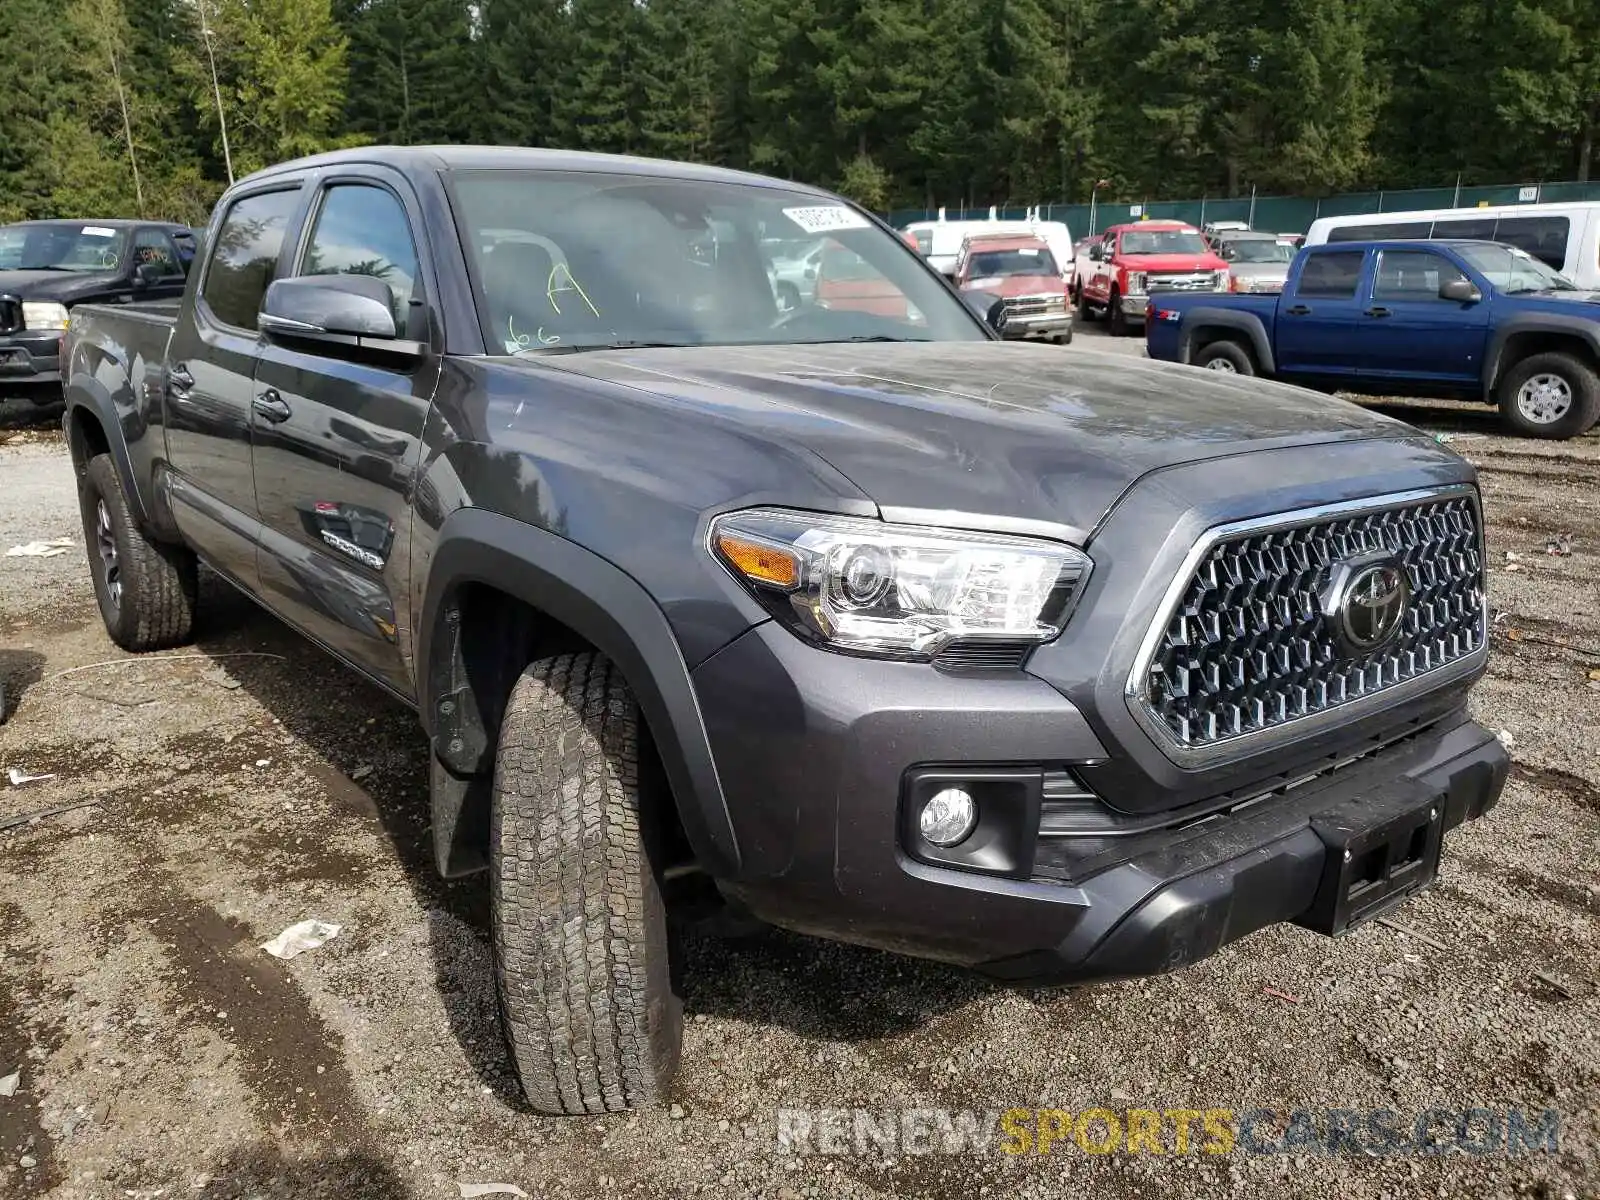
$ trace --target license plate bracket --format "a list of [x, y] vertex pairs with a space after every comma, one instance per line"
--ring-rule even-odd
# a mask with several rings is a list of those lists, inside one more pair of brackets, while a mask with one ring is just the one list
[[1326, 846], [1323, 872], [1314, 902], [1298, 923], [1328, 935], [1339, 935], [1389, 911], [1436, 880], [1441, 853], [1444, 827], [1445, 797], [1418, 786], [1398, 788], [1377, 796], [1355, 800], [1313, 817], [1310, 825]]

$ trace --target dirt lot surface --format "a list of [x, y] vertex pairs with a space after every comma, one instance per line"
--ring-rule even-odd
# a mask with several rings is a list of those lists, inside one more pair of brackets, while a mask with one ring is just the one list
[[[213, 580], [205, 587], [203, 627], [193, 651], [130, 661], [108, 643], [91, 596], [66, 449], [48, 430], [0, 447], [0, 546], [71, 535], [79, 544], [61, 558], [0, 558], [0, 675], [9, 683], [11, 718], [0, 729], [0, 819], [87, 802], [86, 806], [0, 831], [0, 1197], [220, 1197], [457, 1198], [462, 1183], [511, 1183], [530, 1196], [1208, 1197], [1222, 1194], [1363, 1197], [1600, 1197], [1600, 640], [1600, 435], [1561, 445], [1502, 439], [1487, 412], [1418, 404], [1392, 410], [1459, 437], [1453, 446], [1484, 468], [1497, 654], [1474, 702], [1478, 718], [1514, 739], [1515, 774], [1497, 811], [1449, 838], [1440, 884], [1396, 913], [1410, 933], [1372, 924], [1339, 941], [1274, 927], [1170, 978], [1049, 993], [1005, 992], [957, 971], [774, 932], [739, 941], [687, 938], [685, 1059], [672, 1110], [555, 1122], [520, 1107], [499, 1036], [490, 979], [483, 882], [440, 883], [429, 864], [423, 740], [413, 717]], [[1428, 1107], [1559, 1110], [1558, 1154], [1089, 1156], [1071, 1146], [1055, 1154], [793, 1156], [775, 1143], [778, 1109], [824, 1107], [995, 1109], [1096, 1107], [1396, 1110], [1403, 1126]], [[310, 916], [344, 926], [323, 948], [282, 963], [257, 945]], [[1570, 556], [1546, 554], [1547, 537], [1570, 533]], [[54, 777], [8, 787], [7, 767]]]

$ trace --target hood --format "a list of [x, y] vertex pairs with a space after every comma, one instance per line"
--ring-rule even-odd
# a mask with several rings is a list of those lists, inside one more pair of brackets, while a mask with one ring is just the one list
[[1148, 472], [1179, 464], [1285, 447], [1414, 436], [1409, 426], [1324, 395], [1275, 383], [1114, 355], [998, 341], [620, 350], [538, 358], [527, 365], [625, 385], [720, 423], [732, 422], [761, 436], [810, 449], [887, 510], [956, 511], [1054, 523], [1086, 536], [1133, 483]]
[[[1518, 303], [1519, 307], [1530, 305], [1555, 311], [1570, 312], [1574, 305], [1592, 305], [1600, 304], [1600, 292], [1585, 290], [1549, 290], [1545, 291], [1510, 294], [1512, 293], [1500, 293], [1507, 298]], [[1600, 315], [1585, 313], [1585, 316]]]
[[120, 277], [119, 272], [85, 272], [42, 270], [0, 270], [0, 295], [8, 295], [27, 300], [52, 300], [65, 302], [98, 292], [115, 283]]
[[1227, 268], [1227, 263], [1218, 256], [1210, 253], [1184, 253], [1180, 254], [1119, 254], [1115, 261], [1131, 270], [1150, 272], [1220, 270]]
[[1048, 293], [1064, 295], [1065, 285], [1061, 277], [1054, 274], [1037, 275], [1010, 275], [970, 281], [962, 290], [979, 295], [985, 295], [998, 298], [1003, 297], [1033, 296]]
[[1234, 262], [1227, 265], [1231, 275], [1246, 278], [1287, 280], [1290, 263], [1266, 262]]

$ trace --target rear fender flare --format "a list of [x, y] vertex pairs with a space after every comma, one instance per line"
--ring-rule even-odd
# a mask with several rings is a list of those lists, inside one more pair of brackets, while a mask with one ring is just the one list
[[129, 506], [137, 523], [144, 529], [151, 525], [152, 511], [138, 485], [127, 443], [126, 430], [113, 398], [98, 380], [83, 372], [70, 377], [64, 389], [66, 404], [62, 427], [68, 438], [75, 470], [80, 476], [87, 466], [89, 447], [83, 445], [77, 431], [78, 415], [83, 412], [101, 428], [118, 475], [122, 481]]
[[[664, 611], [638, 582], [607, 560], [558, 535], [496, 513], [471, 508], [455, 511], [441, 527], [429, 572], [418, 637], [419, 710], [436, 762], [433, 793], [435, 846], [440, 868], [450, 875], [482, 864], [461, 865], [450, 844], [474, 789], [471, 784], [493, 775], [494, 734], [483, 727], [462, 671], [459, 596], [462, 585], [483, 584], [510, 595], [573, 630], [620, 667], [638, 701], [664, 769], [683, 829], [701, 866], [718, 878], [736, 876], [741, 859], [689, 670]], [[457, 786], [440, 786], [440, 775], [454, 776]], [[467, 828], [482, 815], [466, 814]]]
[[1197, 307], [1184, 312], [1179, 362], [1192, 363], [1194, 343], [1197, 334], [1204, 329], [1225, 329], [1231, 332], [1242, 333], [1263, 374], [1271, 375], [1276, 372], [1275, 362], [1266, 328], [1261, 319], [1254, 314], [1213, 307]]

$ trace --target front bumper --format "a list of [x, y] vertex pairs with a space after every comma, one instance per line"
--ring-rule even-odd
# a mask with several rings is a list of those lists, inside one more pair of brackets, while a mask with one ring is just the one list
[[1064, 309], [1060, 311], [1014, 315], [1008, 314], [1002, 336], [1007, 339], [1021, 339], [1041, 337], [1054, 337], [1070, 333], [1073, 326], [1072, 311]]
[[0, 335], [0, 382], [17, 383], [47, 383], [60, 381], [59, 355], [61, 332], [54, 330], [19, 330], [12, 333]]
[[1377, 819], [1391, 807], [1438, 796], [1445, 830], [1484, 814], [1498, 798], [1509, 765], [1503, 747], [1458, 707], [1341, 769], [1206, 822], [1144, 830], [1084, 872], [1052, 871], [1055, 839], [1038, 838], [1023, 870], [1003, 875], [933, 864], [908, 850], [900, 800], [907, 771], [917, 766], [973, 769], [1100, 761], [1108, 754], [1079, 710], [1043, 680], [1015, 669], [957, 676], [933, 666], [857, 659], [817, 650], [771, 622], [751, 630], [698, 667], [693, 678], [743, 858], [740, 877], [718, 881], [726, 894], [760, 918], [798, 931], [972, 967], [1018, 983], [1056, 984], [1172, 971], [1270, 923], [1311, 919], [1329, 855], [1314, 822], [1365, 798]]
[[1119, 301], [1121, 309], [1125, 317], [1131, 320], [1143, 321], [1149, 297], [1143, 293], [1119, 296]]

